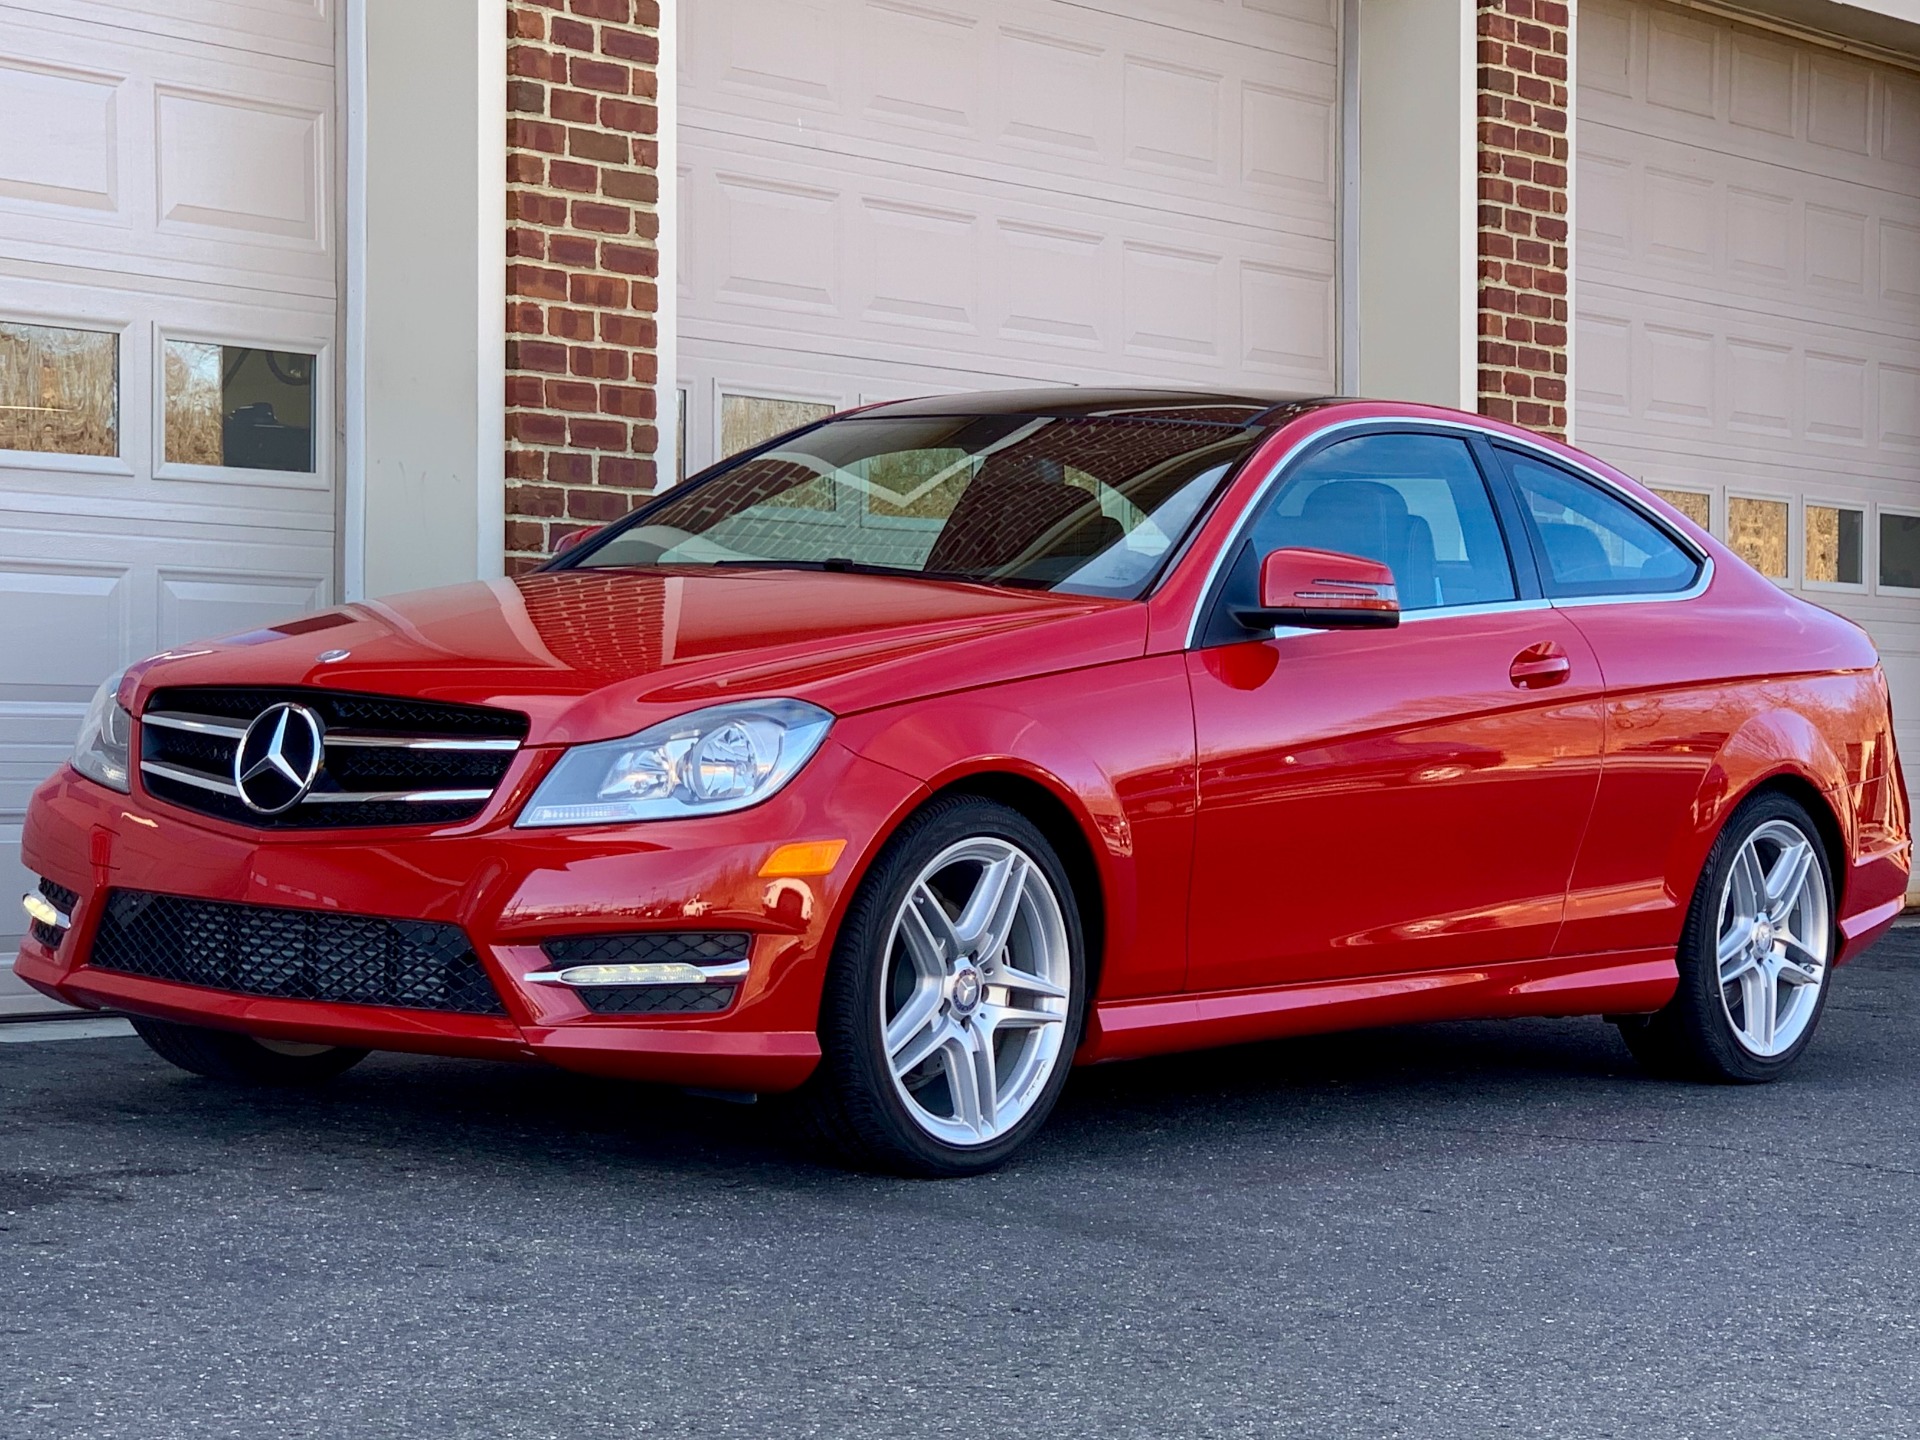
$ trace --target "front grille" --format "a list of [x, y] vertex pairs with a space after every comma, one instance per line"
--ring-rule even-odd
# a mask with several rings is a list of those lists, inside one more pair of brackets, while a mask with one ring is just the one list
[[[634, 932], [552, 938], [543, 943], [543, 950], [556, 967], [603, 963], [684, 963], [705, 966], [748, 958], [752, 937], [738, 932]], [[720, 982], [679, 985], [600, 986], [580, 987], [573, 991], [592, 1012], [600, 1014], [712, 1013], [728, 1008], [737, 993], [738, 985]]]
[[114, 890], [106, 897], [87, 963], [98, 969], [256, 996], [502, 1016], [505, 1009], [463, 931], [456, 925], [212, 901], [130, 890]]
[[[264, 828], [318, 828], [448, 824], [470, 819], [485, 807], [510, 765], [529, 724], [523, 714], [481, 707], [299, 688], [219, 687], [168, 687], [152, 694], [140, 718], [142, 784], [156, 798], [229, 821]], [[278, 813], [264, 813], [243, 800], [235, 777], [235, 756], [250, 723], [280, 702], [305, 706], [319, 718], [323, 738], [322, 763], [305, 798]]]
[[[44, 877], [38, 881], [38, 893], [63, 914], [71, 917], [79, 899], [78, 893]], [[65, 929], [38, 920], [30, 921], [29, 932], [36, 941], [50, 949], [57, 949], [67, 933]]]

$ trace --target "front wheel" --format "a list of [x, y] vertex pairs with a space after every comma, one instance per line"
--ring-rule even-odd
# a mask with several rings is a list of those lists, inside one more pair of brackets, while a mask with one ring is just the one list
[[1085, 941], [1066, 868], [1035, 825], [1008, 807], [977, 797], [955, 797], [930, 806], [906, 824], [877, 861], [849, 909], [834, 951], [822, 1008], [823, 1064], [798, 1099], [812, 1135], [854, 1165], [914, 1176], [951, 1177], [980, 1173], [1001, 1164], [1041, 1126], [1063, 1089], [1084, 1014]]
[[1621, 1032], [1635, 1056], [1656, 1073], [1735, 1083], [1762, 1083], [1783, 1075], [1810, 1042], [1824, 1008], [1834, 952], [1833, 884], [1825, 849], [1806, 810], [1785, 795], [1766, 792], [1737, 809], [1711, 851], [1685, 924], [1678, 956], [1680, 983], [1673, 1000], [1657, 1015], [1620, 1019]]
[[141, 1038], [158, 1056], [189, 1072], [231, 1083], [288, 1087], [313, 1085], [328, 1081], [365, 1058], [368, 1052], [361, 1049], [265, 1039], [237, 1032], [193, 1026], [134, 1016], [131, 1023]]

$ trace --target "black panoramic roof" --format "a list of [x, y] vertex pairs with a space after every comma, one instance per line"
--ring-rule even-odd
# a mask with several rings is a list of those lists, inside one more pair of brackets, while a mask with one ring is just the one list
[[1302, 397], [1298, 395], [1230, 393], [1137, 388], [1121, 389], [1061, 388], [1053, 389], [994, 391], [926, 397], [894, 402], [861, 411], [862, 416], [1014, 416], [1100, 418], [1141, 421], [1174, 421], [1248, 427], [1280, 423], [1304, 410], [1333, 402], [1331, 397]]

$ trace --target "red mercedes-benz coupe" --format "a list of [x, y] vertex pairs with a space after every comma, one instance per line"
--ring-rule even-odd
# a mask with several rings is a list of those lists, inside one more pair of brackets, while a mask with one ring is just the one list
[[1312, 1031], [1465, 1016], [1607, 1015], [1654, 1070], [1738, 1082], [1778, 1077], [1808, 1045], [1838, 966], [1901, 910], [1911, 864], [1907, 804], [1876, 651], [1855, 626], [1784, 593], [1631, 479], [1565, 446], [1480, 418], [1415, 405], [1075, 391], [932, 398], [836, 416], [715, 467], [524, 577], [357, 604], [152, 658], [101, 686], [71, 762], [35, 793], [23, 849], [40, 881], [17, 973], [62, 1001], [125, 1011], [159, 1054], [202, 1075], [275, 1084], [328, 1078], [375, 1048], [544, 1060], [578, 1070], [736, 1092], [786, 1092], [815, 1137], [853, 1163], [927, 1175], [967, 1174], [1001, 1162], [1044, 1123], [1072, 1064]]

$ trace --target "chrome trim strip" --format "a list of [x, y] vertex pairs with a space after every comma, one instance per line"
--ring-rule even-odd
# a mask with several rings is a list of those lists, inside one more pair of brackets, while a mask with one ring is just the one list
[[1694, 598], [1705, 591], [1713, 575], [1713, 557], [1662, 517], [1649, 512], [1643, 502], [1613, 481], [1527, 437], [1511, 435], [1471, 423], [1409, 416], [1397, 418], [1377, 416], [1336, 422], [1320, 428], [1294, 445], [1278, 460], [1251, 497], [1208, 568], [1194, 612], [1190, 617], [1185, 649], [1194, 649], [1210, 596], [1228, 557], [1234, 552], [1272, 488], [1305, 449], [1331, 434], [1355, 428], [1389, 428], [1399, 424], [1419, 430], [1448, 430], [1534, 451], [1550, 462], [1572, 470], [1604, 488], [1638, 513], [1646, 516], [1702, 564], [1701, 575], [1689, 590], [1650, 594], [1582, 597], [1560, 600], [1518, 601], [1506, 604], [1441, 607], [1402, 613], [1402, 624], [1411, 619], [1538, 608], [1655, 601], [1682, 601]]
[[228, 781], [200, 772], [157, 761], [143, 759], [140, 763], [141, 772], [237, 799], [242, 798], [237, 787]]
[[22, 906], [30, 919], [53, 928], [65, 930], [71, 927], [71, 919], [69, 915], [59, 910], [43, 896], [31, 892], [22, 896]]
[[423, 803], [485, 801], [494, 793], [492, 789], [448, 789], [375, 792], [338, 791], [326, 792], [317, 791], [308, 793], [299, 803], [303, 805], [317, 803], [328, 804], [375, 803], [399, 802]]
[[517, 751], [521, 742], [511, 739], [480, 739], [428, 738], [370, 734], [348, 731], [327, 730], [323, 742], [328, 746], [406, 749], [424, 751], [488, 752]]
[[163, 728], [236, 740], [243, 739], [247, 728], [223, 719], [176, 712], [155, 712], [147, 713], [139, 717], [140, 723]]
[[[750, 972], [750, 961], [744, 958], [710, 966], [699, 966], [683, 962], [613, 962], [580, 964], [560, 969], [527, 973], [523, 978], [528, 983], [564, 985], [573, 988], [590, 988], [713, 983], [737, 983], [745, 980]], [[587, 971], [602, 972], [630, 972], [619, 978], [583, 978]]]
[[[381, 792], [312, 792], [303, 797], [297, 804], [410, 803], [443, 803], [485, 801], [493, 795], [493, 789], [449, 789]], [[157, 761], [143, 760], [140, 765], [143, 772], [237, 799], [244, 799], [235, 785], [214, 776]]]

